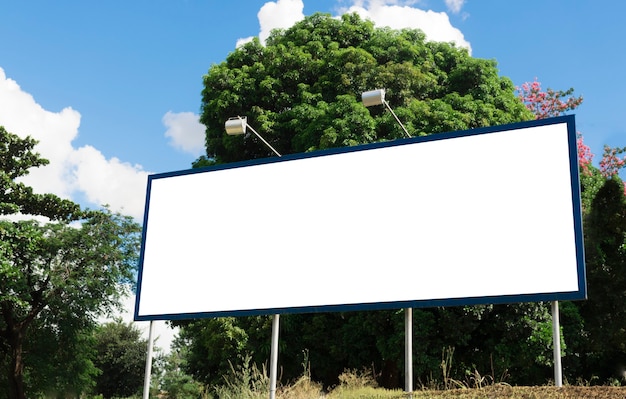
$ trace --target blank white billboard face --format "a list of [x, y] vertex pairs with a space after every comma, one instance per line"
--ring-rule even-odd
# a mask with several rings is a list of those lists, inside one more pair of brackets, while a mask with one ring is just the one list
[[586, 297], [574, 117], [561, 118], [342, 149], [332, 152], [310, 153], [149, 177], [135, 319], [143, 320], [298, 312], [414, 307], [582, 298]]

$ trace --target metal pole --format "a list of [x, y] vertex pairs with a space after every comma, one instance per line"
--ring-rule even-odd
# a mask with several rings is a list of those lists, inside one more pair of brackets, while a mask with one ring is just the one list
[[412, 328], [413, 324], [412, 315], [412, 308], [406, 308], [405, 311], [405, 390], [408, 394], [408, 398], [412, 398], [413, 386], [412, 348], [413, 335]]
[[281, 154], [273, 147], [258, 133], [249, 125], [246, 123], [247, 126], [260, 140], [274, 152], [277, 156], [281, 157]]
[[277, 382], [277, 374], [278, 352], [279, 324], [279, 314], [275, 314], [273, 317], [272, 328], [271, 350], [270, 367], [270, 399], [275, 399], [276, 388]]
[[[270, 367], [270, 399], [275, 399], [277, 380], [278, 347], [279, 335], [279, 322], [280, 318], [278, 313], [273, 316], [272, 329], [271, 344]], [[246, 126], [268, 147], [279, 157], [283, 156], [273, 147], [257, 132], [248, 124], [246, 122]]]
[[153, 325], [154, 321], [150, 321], [147, 349], [147, 356], [146, 360], [144, 382], [143, 399], [148, 399], [149, 397], [151, 381], [151, 371], [153, 352]]
[[410, 135], [405, 127], [395, 113], [387, 102], [384, 99], [382, 100], [384, 104], [394, 117], [403, 130], [405, 134], [408, 138], [411, 138], [411, 135]]
[[559, 310], [558, 301], [553, 301], [551, 305], [552, 310], [553, 332], [553, 345], [554, 367], [554, 371], [555, 387], [562, 387], [562, 369], [561, 356], [560, 335], [560, 331]]

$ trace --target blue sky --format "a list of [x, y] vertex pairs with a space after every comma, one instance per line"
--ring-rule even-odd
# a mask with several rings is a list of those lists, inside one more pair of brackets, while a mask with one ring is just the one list
[[[599, 160], [603, 144], [626, 145], [621, 117], [625, 107], [620, 95], [625, 91], [623, 41], [626, 29], [621, 21], [626, 5], [621, 2], [593, 2], [578, 0], [525, 1], [473, 0], [372, 1], [304, 0], [251, 0], [232, 2], [189, 0], [185, 1], [113, 0], [103, 2], [27, 0], [0, 4], [3, 22], [0, 26], [0, 90], [4, 98], [0, 112], [0, 123], [15, 134], [32, 134], [42, 142], [40, 151], [56, 165], [56, 172], [40, 173], [31, 179], [41, 181], [41, 190], [52, 191], [94, 208], [105, 202], [141, 218], [145, 174], [187, 169], [202, 151], [202, 127], [196, 123], [201, 101], [202, 77], [212, 64], [222, 62], [240, 39], [266, 34], [267, 28], [288, 26], [305, 15], [320, 11], [338, 15], [353, 6], [380, 25], [421, 27], [430, 37], [470, 44], [473, 56], [497, 60], [501, 75], [509, 77], [517, 86], [536, 77], [544, 88], [565, 89], [572, 87], [586, 100], [576, 113], [577, 125]], [[33, 98], [21, 106], [11, 95], [17, 93]], [[50, 125], [54, 114], [63, 126]], [[34, 115], [33, 107], [47, 117]], [[34, 119], [48, 122], [30, 123]]]
[[422, 28], [430, 39], [452, 41], [471, 48], [472, 56], [497, 60], [500, 73], [518, 85], [538, 78], [543, 88], [564, 89], [575, 87], [575, 93], [584, 96], [584, 103], [576, 112], [577, 127], [599, 160], [603, 145], [626, 146], [626, 129], [622, 121], [625, 110], [622, 94], [626, 91], [624, 39], [626, 2], [569, 0], [422, 0], [408, 1], [360, 0], [247, 0], [243, 1], [177, 0], [109, 0], [105, 2], [28, 0], [0, 3], [0, 125], [21, 136], [29, 134], [40, 140], [39, 151], [52, 163], [27, 179], [38, 191], [53, 192], [93, 208], [105, 203], [137, 218], [142, 218], [147, 174], [187, 169], [202, 152], [203, 132], [198, 122], [203, 77], [211, 65], [222, 62], [238, 41], [255, 36], [265, 37], [271, 27], [287, 27], [304, 16], [319, 11], [337, 16], [349, 9], [357, 10], [380, 26]]

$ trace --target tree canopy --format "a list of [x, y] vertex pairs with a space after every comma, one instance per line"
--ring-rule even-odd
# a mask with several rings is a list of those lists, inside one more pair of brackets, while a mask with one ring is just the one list
[[6, 131], [4, 127], [0, 126], [0, 215], [7, 215], [19, 213], [30, 215], [38, 215], [47, 217], [53, 220], [75, 220], [82, 215], [78, 205], [68, 200], [63, 199], [51, 194], [35, 194], [32, 188], [17, 180], [21, 177], [26, 176], [31, 168], [47, 165], [49, 161], [42, 158], [36, 153], [32, 151], [37, 142], [31, 138], [23, 139]]
[[127, 324], [119, 320], [116, 320], [97, 327], [95, 331], [96, 355], [94, 362], [100, 373], [96, 378], [95, 392], [106, 398], [115, 398], [128, 397], [139, 393], [143, 385], [144, 370], [146, 357], [147, 340], [142, 339], [140, 330], [131, 323]]
[[[140, 228], [132, 219], [112, 212], [105, 208], [99, 211], [82, 210], [79, 205], [51, 194], [38, 194], [16, 179], [27, 174], [30, 168], [46, 165], [47, 161], [34, 152], [35, 141], [30, 138], [21, 138], [0, 127], [0, 208], [3, 215], [23, 214], [20, 219], [4, 217], [0, 221], [0, 366], [6, 370], [7, 379], [0, 382], [0, 386], [8, 398], [23, 399], [49, 390], [81, 393], [89, 388], [97, 371], [92, 362], [91, 330], [96, 326], [98, 317], [119, 307], [121, 297], [127, 292], [137, 266]], [[34, 217], [47, 217], [51, 222], [42, 222]]]
[[508, 78], [499, 76], [495, 61], [471, 57], [466, 50], [447, 43], [429, 42], [421, 30], [377, 28], [355, 14], [336, 19], [324, 14], [313, 14], [288, 29], [274, 31], [264, 46], [256, 39], [231, 52], [224, 62], [212, 66], [204, 77], [201, 122], [205, 124], [207, 153], [196, 162], [195, 166], [243, 160], [273, 155], [269, 149], [253, 139], [225, 136], [224, 123], [230, 117], [247, 116], [249, 124], [282, 154], [294, 153], [401, 138], [402, 130], [383, 107], [367, 109], [361, 104], [361, 92], [384, 87], [387, 91], [386, 99], [413, 136], [502, 124], [532, 119], [532, 115], [515, 96], [513, 83]]

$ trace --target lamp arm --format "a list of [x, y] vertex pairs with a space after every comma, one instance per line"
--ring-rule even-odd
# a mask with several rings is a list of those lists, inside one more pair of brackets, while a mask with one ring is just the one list
[[281, 157], [281, 154], [275, 149], [258, 133], [246, 122], [247, 127], [266, 145], [267, 146], [279, 157]]
[[405, 134], [408, 138], [411, 138], [411, 135], [410, 135], [405, 127], [392, 109], [388, 103], [388, 102], [383, 99], [382, 101], [383, 103], [391, 113], [394, 117], [403, 130]]

